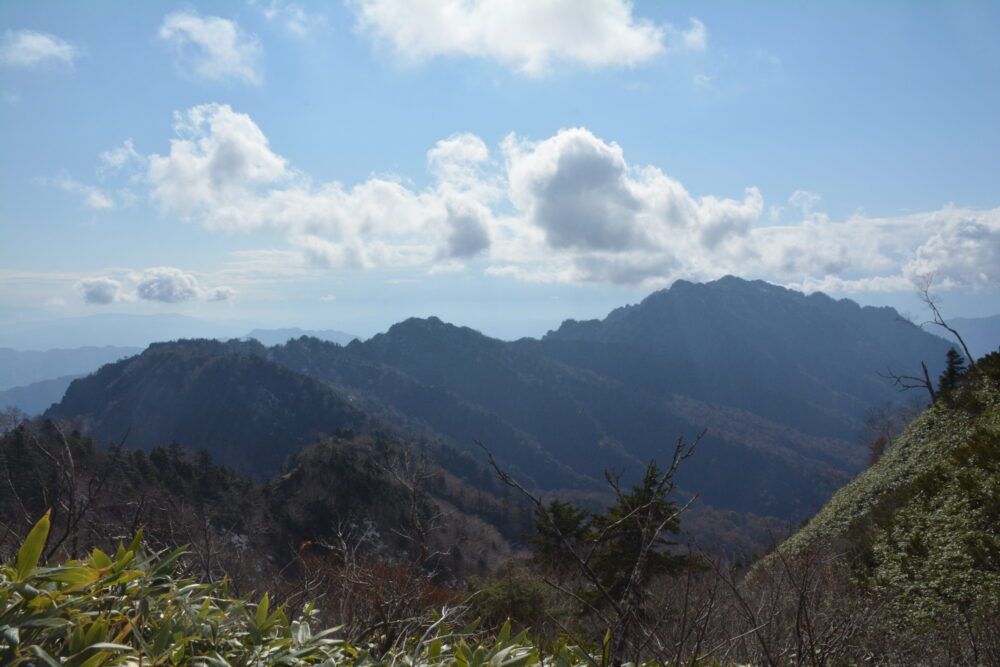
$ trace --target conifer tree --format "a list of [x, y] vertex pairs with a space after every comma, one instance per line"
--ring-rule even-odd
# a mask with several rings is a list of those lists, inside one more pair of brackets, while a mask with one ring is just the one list
[[956, 388], [961, 385], [966, 371], [965, 358], [954, 348], [950, 348], [947, 354], [946, 368], [940, 377], [939, 382], [939, 393], [943, 394]]

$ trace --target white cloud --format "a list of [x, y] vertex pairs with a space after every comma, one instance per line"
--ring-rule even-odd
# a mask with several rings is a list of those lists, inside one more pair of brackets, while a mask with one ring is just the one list
[[309, 272], [301, 252], [293, 250], [285, 250], [273, 249], [241, 250], [231, 252], [234, 259], [226, 263], [226, 267], [222, 269], [219, 273], [242, 283], [264, 280], [270, 280], [277, 276], [285, 276], [289, 277], [300, 276]]
[[584, 129], [563, 130], [550, 139], [537, 143], [519, 142], [513, 134], [507, 137], [504, 146], [507, 159], [511, 193], [514, 203], [527, 214], [529, 222], [543, 231], [549, 245], [554, 247], [622, 250], [648, 244], [650, 240], [642, 226], [635, 223], [643, 204], [630, 187], [626, 172], [627, 168], [619, 145], [603, 143]]
[[993, 211], [959, 213], [946, 209], [940, 213], [940, 223], [926, 241], [917, 248], [912, 258], [903, 269], [903, 274], [913, 279], [932, 274], [936, 284], [945, 289], [956, 287], [994, 287], [1000, 285], [1000, 215]]
[[105, 210], [114, 208], [115, 204], [114, 200], [107, 194], [95, 186], [87, 185], [80, 183], [65, 175], [60, 175], [54, 182], [58, 187], [67, 192], [81, 196], [86, 207], [96, 210]]
[[117, 271], [118, 278], [107, 276], [82, 279], [77, 282], [77, 288], [82, 292], [85, 302], [93, 304], [106, 304], [123, 301], [145, 300], [166, 303], [178, 303], [195, 299], [207, 301], [225, 301], [236, 295], [236, 290], [227, 286], [203, 287], [196, 276], [173, 267], [153, 267], [138, 273], [126, 271]]
[[191, 67], [199, 78], [215, 81], [235, 80], [258, 85], [262, 80], [257, 61], [262, 51], [261, 45], [255, 36], [244, 32], [234, 21], [214, 16], [204, 16], [192, 11], [180, 11], [166, 15], [158, 31], [159, 37], [173, 45], [181, 58], [181, 67]]
[[450, 247], [438, 246], [449, 256], [471, 256], [485, 249], [489, 233], [483, 228], [490, 213], [487, 205], [495, 189], [474, 176], [476, 157], [467, 147], [445, 146], [428, 158], [440, 171], [438, 186], [419, 193], [394, 180], [375, 177], [348, 189], [336, 182], [318, 185], [289, 167], [285, 159], [272, 152], [265, 136], [247, 115], [236, 113], [227, 105], [210, 104], [197, 107], [177, 116], [176, 131], [168, 156], [150, 155], [147, 176], [154, 198], [165, 211], [200, 220], [209, 227], [233, 229], [275, 228], [286, 232], [313, 265], [362, 268], [403, 263], [422, 264], [434, 256], [436, 248], [426, 243], [426, 233], [451, 239]]
[[146, 300], [174, 303], [185, 301], [195, 298], [199, 292], [197, 280], [193, 275], [185, 273], [179, 269], [168, 267], [158, 267], [145, 270], [136, 287], [136, 293], [139, 298]]
[[467, 264], [457, 261], [444, 261], [442, 262], [438, 262], [431, 266], [427, 271], [427, 275], [434, 275], [456, 273], [467, 271], [468, 267]]
[[270, 0], [266, 2], [259, 2], [255, 0], [251, 0], [251, 4], [257, 5], [265, 18], [270, 22], [279, 24], [290, 33], [297, 37], [302, 37], [308, 34], [311, 28], [319, 23], [325, 23], [324, 18], [307, 12], [301, 5], [294, 3], [288, 3], [277, 0]]
[[809, 219], [828, 220], [826, 215], [815, 210], [822, 200], [821, 196], [814, 192], [803, 190], [795, 190], [788, 200], [788, 203], [792, 206], [799, 209], [804, 219]]
[[175, 113], [175, 131], [179, 138], [172, 140], [169, 156], [151, 155], [148, 160], [148, 178], [154, 185], [153, 198], [167, 209], [185, 216], [198, 212], [224, 213], [227, 207], [235, 205], [250, 196], [256, 188], [283, 180], [290, 176], [284, 159], [271, 152], [266, 137], [246, 114], [234, 113], [228, 105], [209, 104], [195, 107], [184, 113]]
[[[511, 135], [502, 141], [495, 155], [477, 135], [458, 134], [439, 141], [426, 153], [432, 184], [418, 189], [401, 180], [376, 175], [354, 185], [314, 182], [273, 150], [261, 129], [248, 117], [222, 104], [199, 106], [179, 115], [168, 155], [149, 155], [146, 180], [163, 211], [215, 228], [238, 231], [271, 230], [284, 235], [290, 249], [242, 258], [243, 273], [280, 270], [290, 275], [318, 267], [356, 269], [422, 267], [432, 274], [460, 267], [532, 281], [592, 282], [664, 287], [679, 278], [706, 280], [730, 273], [803, 287], [822, 286], [832, 291], [895, 290], [923, 272], [937, 272], [940, 286], [999, 286], [1000, 277], [1000, 210], [974, 211], [953, 208], [896, 218], [869, 218], [859, 213], [840, 223], [816, 209], [822, 200], [814, 192], [796, 191], [785, 210], [773, 209], [788, 224], [768, 223], [763, 195], [751, 186], [738, 196], [696, 195], [656, 167], [628, 164], [623, 148], [582, 128], [566, 129], [538, 142]], [[788, 220], [797, 207], [799, 221]]]
[[690, 28], [687, 30], [678, 29], [672, 26], [668, 26], [667, 29], [671, 36], [671, 44], [673, 50], [682, 51], [703, 51], [707, 49], [708, 39], [708, 32], [706, 27], [701, 21], [696, 18], [690, 18]]
[[206, 300], [213, 301], [226, 301], [232, 299], [238, 292], [233, 288], [226, 286], [203, 290], [203, 295]]
[[71, 66], [80, 54], [80, 50], [65, 40], [53, 35], [25, 29], [20, 30], [6, 30], [0, 42], [0, 64], [11, 67], [28, 69], [47, 64], [61, 64]]
[[[555, 279], [631, 283], [664, 280], [683, 264], [679, 258], [710, 254], [731, 239], [743, 237], [762, 212], [763, 200], [757, 188], [748, 188], [742, 201], [712, 196], [693, 198], [682, 185], [654, 167], [630, 167], [618, 144], [604, 142], [584, 128], [565, 130], [542, 142], [531, 143], [509, 136], [504, 143], [510, 199], [522, 214], [520, 240], [505, 253], [512, 259], [523, 253], [542, 261], [554, 250], [560, 251], [567, 264], [554, 273]], [[531, 270], [527, 277], [539, 275]]]
[[106, 170], [121, 170], [133, 165], [142, 165], [145, 159], [136, 151], [133, 141], [130, 137], [124, 141], [121, 145], [100, 154], [101, 169]]
[[336, 296], [333, 294], [326, 294], [318, 299], [319, 301], [324, 302], [331, 302], [336, 300]]
[[107, 277], [101, 277], [97, 278], [80, 280], [77, 284], [77, 288], [81, 291], [86, 302], [92, 304], [109, 304], [126, 299], [122, 284], [118, 281]]
[[416, 63], [439, 56], [463, 56], [493, 59], [527, 74], [540, 75], [558, 61], [575, 63], [590, 67], [613, 66], [633, 66], [671, 50], [704, 50], [707, 42], [707, 30], [700, 21], [692, 18], [690, 29], [682, 30], [668, 24], [661, 26], [633, 16], [631, 3], [621, 0], [534, 0], [530, 2], [513, 2], [501, 0], [358, 0], [352, 3], [356, 11], [359, 27], [390, 47], [403, 60]]
[[826, 293], [896, 292], [903, 291], [912, 291], [914, 286], [911, 280], [901, 275], [865, 277], [854, 279], [847, 279], [832, 275], [828, 275], [821, 278], [810, 277], [798, 282], [785, 283], [787, 287], [807, 293], [820, 291]]

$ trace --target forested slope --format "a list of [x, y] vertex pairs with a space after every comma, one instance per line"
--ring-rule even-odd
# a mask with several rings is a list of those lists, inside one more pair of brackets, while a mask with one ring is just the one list
[[891, 601], [897, 623], [910, 625], [956, 623], [978, 611], [1000, 609], [1000, 352], [984, 357], [951, 388], [943, 388], [936, 403], [915, 419], [878, 462], [836, 493], [823, 509], [808, 523], [782, 545], [778, 553], [788, 557], [824, 546], [846, 553], [859, 584]]

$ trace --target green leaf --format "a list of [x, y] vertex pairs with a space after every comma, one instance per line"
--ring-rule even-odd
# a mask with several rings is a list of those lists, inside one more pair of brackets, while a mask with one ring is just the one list
[[474, 664], [474, 655], [464, 640], [461, 640], [455, 647], [455, 659], [459, 664], [470, 665]]
[[37, 646], [31, 646], [30, 650], [47, 665], [51, 667], [62, 667], [60, 662], [58, 661], [43, 649]]
[[17, 575], [18, 581], [24, 581], [36, 567], [47, 539], [50, 527], [50, 519], [51, 509], [34, 525], [17, 554]]
[[498, 644], [504, 644], [509, 641], [511, 632], [510, 619], [508, 618], [503, 625], [499, 633], [497, 640]]
[[69, 620], [62, 618], [32, 618], [20, 624], [20, 627], [25, 628], [42, 628], [54, 630], [63, 628], [71, 622]]
[[108, 642], [100, 642], [91, 645], [87, 648], [91, 649], [110, 650], [132, 651], [133, 647], [126, 645]]
[[113, 562], [108, 555], [96, 547], [91, 554], [91, 563], [93, 567], [100, 569], [110, 568]]
[[75, 567], [68, 568], [49, 577], [51, 580], [69, 584], [73, 586], [85, 586], [90, 584], [100, 578], [100, 572], [90, 567]]
[[140, 548], [143, 535], [143, 530], [140, 528], [136, 533], [131, 542], [130, 545], [126, 551], [135, 552]]
[[255, 622], [258, 628], [263, 628], [266, 623], [268, 615], [269, 599], [268, 593], [265, 593], [258, 606], [256, 611]]

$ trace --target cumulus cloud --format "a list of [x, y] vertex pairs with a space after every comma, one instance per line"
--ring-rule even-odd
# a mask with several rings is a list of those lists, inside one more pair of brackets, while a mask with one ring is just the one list
[[793, 194], [781, 216], [791, 225], [768, 220], [763, 194], [752, 185], [736, 195], [696, 194], [655, 166], [629, 164], [622, 147], [583, 128], [568, 128], [540, 141], [509, 134], [494, 151], [479, 137], [466, 133], [444, 138], [427, 151], [427, 166], [432, 183], [420, 189], [401, 179], [375, 176], [354, 184], [315, 182], [272, 149], [263, 131], [247, 116], [225, 105], [209, 104], [179, 114], [168, 153], [142, 158], [151, 195], [164, 212], [210, 227], [235, 231], [268, 230], [284, 235], [289, 246], [275, 261], [292, 262], [296, 272], [318, 267], [362, 270], [381, 267], [423, 267], [434, 274], [453, 266], [531, 281], [596, 282], [660, 287], [679, 279], [705, 280], [731, 273], [802, 287], [841, 292], [902, 289], [916, 276], [936, 271], [939, 286], [1000, 286], [1000, 209], [980, 211], [953, 208], [896, 218], [870, 218], [861, 213], [838, 223], [819, 210], [821, 196], [802, 190]]
[[286, 160], [272, 151], [264, 134], [247, 115], [235, 112], [227, 105], [212, 104], [196, 107], [177, 116], [175, 128], [178, 137], [171, 142], [169, 154], [149, 156], [147, 177], [153, 198], [166, 212], [200, 220], [209, 227], [244, 230], [266, 228], [283, 230], [313, 265], [367, 268], [376, 266], [425, 263], [443, 246], [428, 242], [429, 238], [451, 238], [449, 256], [472, 256], [488, 246], [488, 205], [497, 194], [497, 187], [478, 175], [479, 163], [489, 158], [481, 139], [478, 148], [466, 137], [434, 147], [427, 158], [439, 177], [436, 186], [417, 192], [398, 181], [377, 176], [350, 188], [336, 182], [317, 184], [290, 167]]
[[99, 277], [99, 278], [80, 280], [77, 285], [78, 289], [82, 292], [84, 300], [88, 303], [93, 304], [109, 304], [126, 299], [122, 284], [118, 281], [107, 277]]
[[941, 223], [923, 244], [917, 248], [911, 260], [904, 266], [903, 274], [915, 280], [928, 275], [934, 276], [935, 282], [943, 288], [962, 287], [984, 288], [1000, 286], [1000, 216], [997, 211], [977, 212], [955, 215], [953, 211], [947, 209], [940, 214]]
[[550, 139], [534, 144], [519, 141], [509, 135], [504, 146], [509, 165], [509, 176], [513, 201], [527, 214], [530, 222], [544, 231], [549, 244], [556, 247], [622, 250], [645, 244], [651, 241], [636, 220], [642, 204], [630, 188], [626, 173], [626, 165], [619, 146], [599, 141], [585, 129], [562, 131]]
[[238, 81], [250, 84], [259, 84], [262, 80], [257, 61], [262, 51], [261, 45], [255, 36], [244, 32], [234, 21], [214, 16], [204, 16], [192, 11], [178, 11], [165, 16], [158, 32], [160, 39], [169, 42], [176, 50], [181, 60], [180, 65], [185, 69], [190, 68], [197, 77], [213, 81]]
[[173, 304], [192, 300], [217, 301], [229, 300], [236, 295], [236, 290], [227, 286], [203, 287], [196, 276], [173, 267], [151, 267], [139, 273], [128, 272], [118, 278], [107, 276], [85, 279], [78, 282], [77, 287], [82, 292], [85, 302], [93, 304], [106, 304], [123, 301], [145, 300]]
[[563, 130], [545, 141], [531, 143], [509, 136], [504, 142], [510, 199], [524, 215], [520, 224], [528, 228], [521, 236], [530, 243], [532, 232], [541, 232], [545, 243], [533, 251], [523, 249], [507, 253], [512, 257], [523, 251], [542, 257], [552, 249], [560, 250], [569, 264], [554, 274], [567, 279], [635, 284], [664, 278], [681, 264], [678, 257], [704, 256], [730, 240], [744, 238], [763, 210], [763, 199], [757, 188], [748, 188], [742, 200], [709, 196], [695, 198], [681, 184], [654, 167], [635, 167], [628, 165], [618, 144], [605, 142], [583, 128]]
[[190, 300], [198, 294], [198, 287], [196, 278], [192, 275], [175, 268], [167, 267], [158, 267], [145, 270], [136, 287], [137, 296], [141, 299], [169, 303], [175, 303]]
[[246, 199], [256, 188], [281, 180], [288, 175], [285, 160], [271, 152], [266, 137], [246, 114], [234, 113], [228, 105], [209, 104], [195, 107], [184, 113], [175, 113], [175, 131], [178, 138], [173, 139], [169, 156], [151, 155], [148, 160], [148, 178], [154, 185], [153, 198], [166, 208], [185, 216], [198, 212], [219, 212]]
[[633, 16], [631, 3], [624, 0], [549, 0], [529, 2], [511, 2], [503, 0], [359, 0], [353, 3], [360, 28], [391, 48], [404, 61], [419, 62], [438, 56], [466, 56], [492, 59], [533, 76], [545, 72], [557, 60], [591, 67], [635, 65], [671, 50], [704, 50], [707, 43], [707, 29], [695, 18], [687, 30], [668, 25], [659, 25]]
[[21, 30], [6, 30], [0, 42], [0, 64], [10, 67], [28, 69], [47, 64], [59, 64], [71, 66], [80, 54], [80, 50], [65, 40], [51, 34], [23, 29]]

